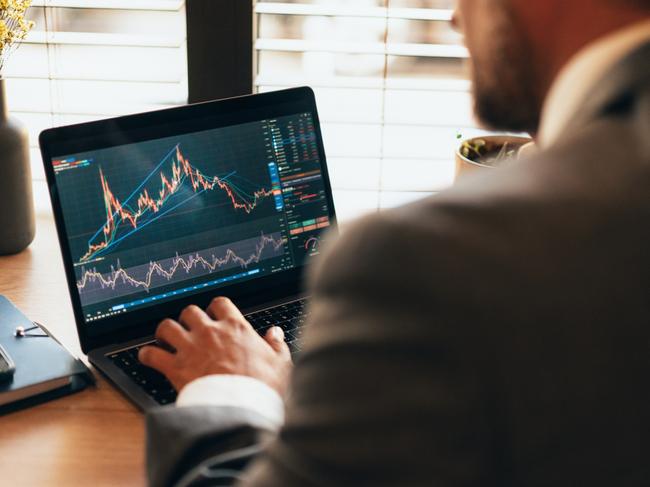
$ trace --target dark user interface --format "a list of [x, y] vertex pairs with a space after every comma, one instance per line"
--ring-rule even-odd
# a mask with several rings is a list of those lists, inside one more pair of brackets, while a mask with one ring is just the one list
[[200, 292], [302, 266], [312, 256], [319, 253], [320, 233], [330, 225], [328, 204], [312, 114], [304, 113], [295, 115], [70, 155], [52, 159], [72, 259], [75, 269], [76, 285], [86, 322], [91, 322]]

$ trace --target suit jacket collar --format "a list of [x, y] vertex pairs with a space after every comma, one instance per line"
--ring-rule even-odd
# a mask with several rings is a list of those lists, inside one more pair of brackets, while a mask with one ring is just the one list
[[589, 104], [592, 92], [599, 87], [599, 83], [625, 58], [645, 44], [650, 42], [650, 18], [611, 33], [589, 44], [574, 55], [557, 76], [547, 96], [544, 104], [540, 129], [538, 136], [538, 144], [542, 147], [547, 147], [556, 143], [567, 130], [567, 125], [576, 114], [582, 110], [583, 105]]
[[589, 91], [585, 101], [569, 120], [564, 131], [555, 142], [559, 141], [566, 137], [570, 137], [572, 132], [587, 123], [601, 116], [605, 115], [630, 102], [643, 91], [650, 89], [650, 42], [646, 42], [627, 56], [614, 65], [602, 79]]

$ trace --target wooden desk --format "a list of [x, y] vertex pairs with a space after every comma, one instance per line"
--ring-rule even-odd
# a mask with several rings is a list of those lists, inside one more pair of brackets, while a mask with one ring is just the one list
[[[116, 391], [97, 371], [93, 370], [98, 380], [97, 387], [27, 410], [0, 417], [0, 485], [16, 487], [77, 486], [134, 486], [145, 485], [144, 460], [144, 431], [142, 414]], [[39, 216], [37, 220], [37, 238], [30, 248], [16, 256], [0, 257], [0, 294], [4, 294], [32, 319], [41, 322], [74, 354], [81, 355], [54, 224], [49, 216]]]

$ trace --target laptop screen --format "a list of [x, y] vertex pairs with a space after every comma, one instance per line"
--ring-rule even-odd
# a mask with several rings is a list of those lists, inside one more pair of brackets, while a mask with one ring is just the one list
[[328, 190], [324, 175], [313, 113], [304, 112], [133, 142], [92, 150], [67, 154], [51, 158], [70, 257], [76, 278], [76, 289], [85, 322], [89, 324], [174, 300], [304, 266], [319, 250], [321, 232], [332, 224]]

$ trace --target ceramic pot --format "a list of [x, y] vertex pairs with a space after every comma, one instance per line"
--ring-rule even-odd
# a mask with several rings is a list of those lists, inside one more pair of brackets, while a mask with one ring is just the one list
[[[464, 175], [473, 173], [482, 170], [490, 170], [499, 166], [492, 166], [476, 162], [462, 155], [460, 151], [463, 144], [461, 144], [456, 151], [455, 157], [456, 165], [456, 180]], [[507, 135], [495, 135], [493, 136], [488, 136], [478, 137], [469, 140], [481, 139], [486, 141], [486, 142], [501, 146], [507, 143], [514, 148], [521, 148], [522, 146], [532, 142], [532, 139], [528, 137], [524, 137]]]
[[15, 254], [25, 249], [33, 241], [35, 234], [35, 223], [31, 171], [30, 164], [28, 131], [22, 124], [8, 117], [5, 80], [0, 78], [0, 255]]

